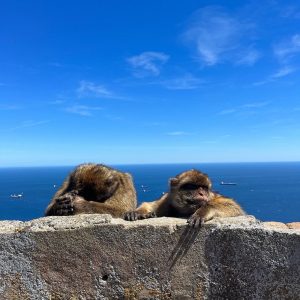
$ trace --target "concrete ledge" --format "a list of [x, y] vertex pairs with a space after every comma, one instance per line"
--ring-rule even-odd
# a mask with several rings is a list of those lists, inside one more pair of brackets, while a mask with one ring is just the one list
[[[272, 222], [261, 223], [251, 216], [219, 219], [206, 223], [200, 230], [189, 229], [186, 225], [186, 220], [171, 218], [160, 218], [134, 222], [127, 222], [120, 219], [113, 219], [108, 215], [79, 215], [70, 217], [51, 217], [34, 220], [29, 222], [7, 221], [0, 222], [0, 299], [181, 299], [299, 299], [300, 291], [300, 230], [290, 229], [286, 224]], [[297, 228], [294, 223], [290, 228]]]

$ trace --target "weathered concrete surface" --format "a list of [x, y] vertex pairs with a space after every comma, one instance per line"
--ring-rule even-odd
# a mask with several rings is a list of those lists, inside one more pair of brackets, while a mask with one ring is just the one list
[[145, 299], [300, 299], [300, 230], [289, 228], [280, 224], [262, 223], [250, 216], [214, 220], [206, 224], [199, 230], [188, 229], [185, 219], [160, 218], [134, 222], [127, 222], [120, 219], [113, 219], [108, 215], [80, 215], [72, 217], [51, 217], [34, 220], [30, 222], [0, 222], [0, 299]]

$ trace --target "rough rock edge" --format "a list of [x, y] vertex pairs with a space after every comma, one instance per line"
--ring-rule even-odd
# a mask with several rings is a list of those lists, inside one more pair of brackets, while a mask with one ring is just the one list
[[[45, 217], [25, 222], [19, 221], [0, 221], [0, 233], [3, 234], [8, 233], [46, 231], [69, 230], [98, 226], [109, 225], [122, 225], [125, 229], [128, 228], [143, 226], [158, 226], [169, 227], [170, 231], [171, 232], [175, 231], [177, 227], [186, 225], [186, 219], [172, 218], [166, 217], [149, 219], [131, 222], [120, 219], [115, 219], [107, 214], [84, 214], [80, 215], [63, 217], [59, 216], [49, 217]], [[253, 229], [255, 228], [265, 230], [300, 234], [299, 222], [295, 222], [286, 224], [279, 222], [262, 222], [258, 220], [253, 216], [249, 215], [245, 216], [226, 218], [217, 218], [204, 224], [205, 227], [218, 228], [223, 227], [230, 229]]]

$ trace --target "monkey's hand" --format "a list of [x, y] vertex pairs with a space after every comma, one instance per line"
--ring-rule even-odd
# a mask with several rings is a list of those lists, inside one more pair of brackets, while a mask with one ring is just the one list
[[71, 191], [59, 197], [55, 200], [55, 204], [52, 209], [53, 211], [53, 215], [61, 216], [72, 215], [74, 214], [74, 201], [78, 194], [78, 192], [76, 191]]
[[199, 208], [187, 221], [188, 225], [192, 227], [197, 228], [201, 227], [204, 223], [206, 219], [205, 220], [206, 210], [202, 208]]
[[128, 211], [130, 212], [126, 212], [124, 216], [124, 219], [128, 221], [133, 221], [145, 219], [149, 218], [153, 218], [157, 217], [155, 212], [145, 213], [140, 213], [137, 211]]

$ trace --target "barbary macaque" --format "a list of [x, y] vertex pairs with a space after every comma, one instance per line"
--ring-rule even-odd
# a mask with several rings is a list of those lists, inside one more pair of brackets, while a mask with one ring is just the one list
[[67, 177], [60, 188], [56, 193], [47, 208], [45, 214], [47, 216], [61, 215], [88, 214], [98, 213], [103, 214], [110, 214], [114, 217], [123, 217], [126, 211], [136, 209], [137, 202], [136, 199], [136, 193], [130, 173], [124, 173], [110, 167], [100, 164], [94, 164], [90, 163], [80, 165]]
[[179, 174], [175, 177], [169, 180], [170, 190], [159, 199], [152, 202], [144, 202], [135, 211], [129, 211], [125, 214], [124, 219], [130, 221], [155, 217], [161, 217], [163, 216], [188, 218], [187, 223], [193, 227], [200, 227], [203, 223], [216, 217], [228, 217], [244, 215], [245, 213], [239, 205], [233, 200], [213, 191], [211, 181], [207, 175], [197, 170], [193, 169]]

